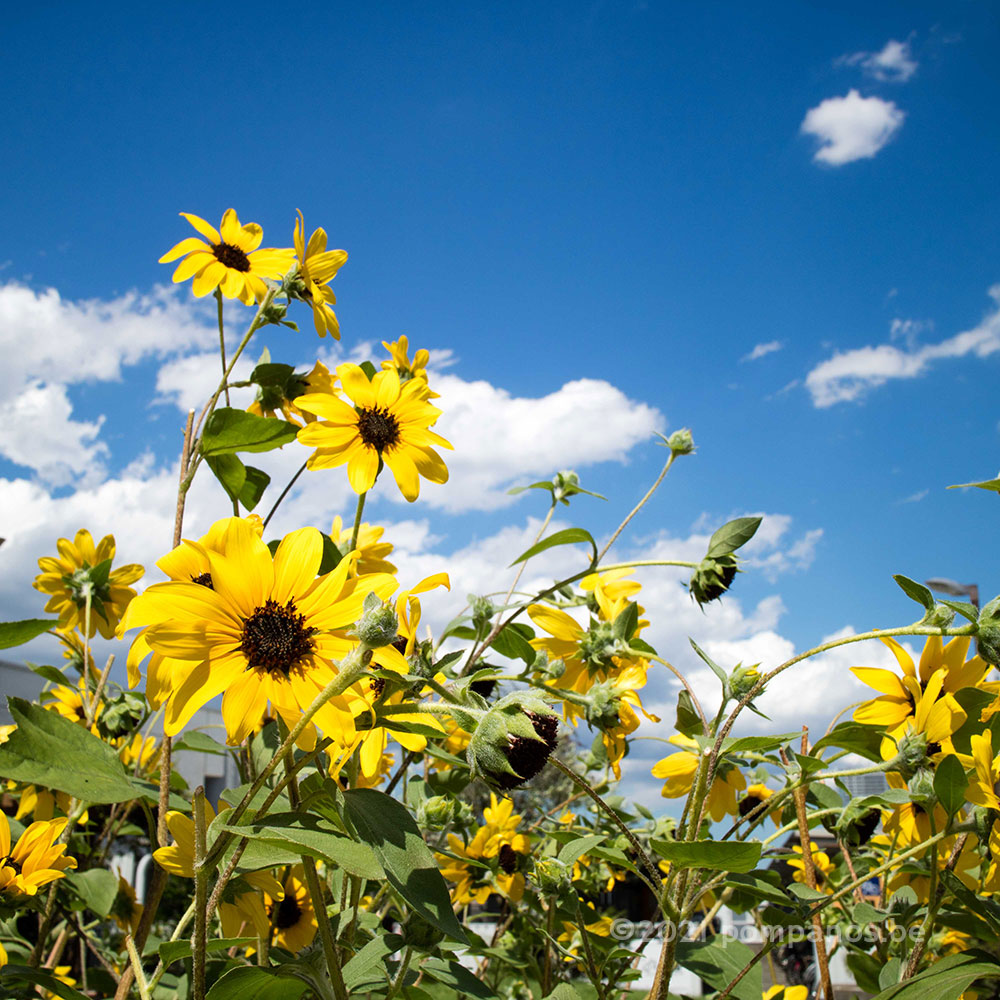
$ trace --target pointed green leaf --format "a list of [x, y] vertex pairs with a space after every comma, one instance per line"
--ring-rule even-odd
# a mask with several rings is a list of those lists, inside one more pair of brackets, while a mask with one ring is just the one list
[[974, 624], [978, 623], [979, 613], [975, 605], [969, 602], [954, 601], [943, 599], [939, 599], [939, 603], [942, 604], [961, 615]]
[[230, 970], [222, 975], [207, 992], [205, 1000], [299, 1000], [308, 988], [308, 984], [288, 974], [281, 975], [278, 970], [274, 970], [251, 966], [242, 966]]
[[[876, 995], [872, 1000], [956, 1000], [973, 984], [981, 981], [1000, 978], [1000, 966], [993, 957], [981, 951], [974, 950], [944, 957], [937, 961], [922, 973], [903, 983], [895, 983]], [[884, 979], [880, 976], [880, 986]]]
[[[676, 957], [679, 965], [700, 977], [715, 990], [725, 989], [753, 959], [754, 953], [747, 945], [730, 937], [720, 935], [706, 941], [679, 941], [676, 947]], [[762, 970], [759, 964], [752, 968], [733, 988], [730, 995], [738, 1000], [760, 1000], [762, 993]]]
[[299, 429], [297, 425], [281, 419], [261, 417], [238, 409], [224, 407], [215, 410], [206, 423], [200, 446], [201, 453], [206, 456], [227, 454], [237, 451], [261, 452], [271, 450], [295, 439]]
[[280, 363], [261, 363], [256, 366], [250, 376], [249, 381], [263, 387], [268, 386], [274, 386], [283, 387], [294, 373], [294, 366]]
[[654, 850], [674, 867], [680, 869], [693, 868], [742, 873], [752, 871], [760, 860], [761, 846], [760, 842], [719, 841], [704, 840], [689, 842], [658, 839], [653, 842]]
[[741, 517], [728, 522], [715, 531], [710, 540], [707, 553], [708, 558], [716, 558], [722, 555], [730, 554], [748, 542], [756, 532], [762, 521], [762, 517]]
[[510, 566], [528, 560], [541, 552], [556, 546], [581, 542], [587, 542], [592, 548], [592, 563], [596, 558], [598, 550], [596, 543], [589, 532], [584, 529], [575, 527], [561, 530], [547, 537], [524, 552], [513, 561]]
[[385, 793], [372, 789], [355, 789], [344, 792], [345, 819], [349, 819], [359, 837], [374, 850], [392, 887], [427, 921], [452, 938], [465, 943], [465, 934], [452, 909], [450, 894], [432, 853], [427, 846], [415, 821], [404, 805]]
[[687, 690], [681, 689], [678, 694], [677, 712], [675, 726], [678, 732], [690, 737], [704, 734], [705, 730], [701, 719], [694, 707], [693, 702]]
[[11, 648], [28, 642], [59, 624], [59, 619], [30, 619], [10, 622], [0, 622], [0, 649]]
[[533, 664], [536, 657], [536, 651], [530, 644], [528, 640], [534, 637], [534, 632], [529, 626], [519, 623], [508, 623], [492, 641], [492, 647], [501, 655], [511, 659], [519, 659], [529, 665]]
[[916, 602], [922, 605], [929, 611], [933, 611], [935, 606], [935, 600], [930, 590], [925, 586], [901, 574], [894, 574], [893, 579], [906, 595]]
[[727, 687], [728, 679], [725, 671], [709, 657], [707, 653], [699, 647], [699, 646], [693, 639], [689, 637], [689, 642], [696, 653], [712, 670], [719, 679], [723, 686], [724, 691]]
[[973, 487], [1000, 493], [1000, 478], [991, 480], [978, 482], [972, 482], [960, 484], [956, 484], [946, 487], [949, 489]]
[[950, 817], [954, 816], [964, 805], [968, 788], [968, 781], [965, 771], [958, 757], [954, 754], [949, 754], [940, 761], [935, 769], [933, 787], [940, 803]]
[[42, 987], [55, 996], [68, 1000], [88, 1000], [87, 996], [64, 983], [47, 970], [34, 968], [20, 965], [10, 964], [0, 968], [0, 985], [16, 982], [28, 982]]

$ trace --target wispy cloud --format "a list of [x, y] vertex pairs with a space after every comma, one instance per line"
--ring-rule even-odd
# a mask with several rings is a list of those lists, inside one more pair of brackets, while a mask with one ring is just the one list
[[813, 161], [836, 167], [861, 159], [874, 157], [892, 138], [902, 126], [905, 115], [893, 102], [876, 97], [864, 97], [853, 88], [846, 96], [829, 98], [807, 112], [800, 129], [803, 134], [814, 136], [820, 144], [813, 157]]
[[835, 63], [839, 65], [858, 66], [868, 75], [881, 81], [902, 83], [912, 78], [918, 69], [919, 63], [913, 58], [909, 41], [889, 40], [881, 51], [875, 52], [862, 51], [842, 56]]
[[988, 292], [994, 300], [994, 307], [976, 327], [934, 344], [919, 346], [912, 344], [901, 347], [888, 343], [841, 352], [822, 362], [807, 374], [805, 381], [815, 407], [824, 408], [839, 403], [859, 400], [867, 393], [893, 379], [914, 378], [922, 375], [937, 361], [971, 355], [982, 359], [1000, 350], [1000, 285], [995, 285]]
[[922, 500], [929, 494], [929, 489], [923, 489], [896, 501], [897, 504], [907, 504], [920, 502]]
[[757, 360], [771, 353], [777, 352], [782, 349], [783, 345], [780, 341], [775, 340], [765, 343], [759, 343], [747, 354], [741, 358], [741, 362], [753, 361]]

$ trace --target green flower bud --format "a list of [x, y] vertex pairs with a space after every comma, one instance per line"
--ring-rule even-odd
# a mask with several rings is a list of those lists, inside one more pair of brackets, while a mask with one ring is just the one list
[[488, 597], [472, 595], [468, 595], [468, 600], [472, 613], [473, 619], [484, 619], [488, 620], [492, 618], [496, 611], [495, 605]]
[[667, 445], [675, 456], [685, 455], [693, 453], [695, 449], [691, 432], [689, 428], [683, 428], [674, 432], [667, 440]]
[[587, 700], [585, 715], [587, 722], [598, 729], [605, 730], [611, 729], [620, 724], [620, 693], [612, 681], [606, 681], [592, 686], [586, 696]]
[[264, 324], [280, 324], [287, 312], [287, 305], [273, 301], [262, 311], [261, 318]]
[[737, 665], [730, 674], [729, 681], [729, 686], [732, 697], [736, 699], [741, 699], [755, 687], [760, 677], [758, 668], [759, 664], [748, 666]]
[[920, 732], [907, 732], [897, 745], [897, 754], [888, 765], [887, 770], [897, 772], [907, 779], [911, 778], [925, 761], [927, 757], [928, 747], [926, 736]]
[[446, 796], [439, 796], [428, 797], [419, 807], [417, 813], [418, 825], [425, 828], [435, 830], [443, 829], [453, 823], [456, 817], [456, 800]]
[[729, 589], [738, 571], [736, 556], [730, 553], [714, 557], [707, 557], [703, 559], [689, 581], [688, 587], [691, 594], [701, 606], [721, 597]]
[[132, 692], [123, 692], [113, 699], [105, 701], [103, 710], [97, 720], [98, 730], [104, 739], [113, 739], [132, 734], [142, 722], [146, 715], [146, 706], [142, 697]]
[[563, 500], [566, 496], [571, 496], [579, 492], [579, 477], [575, 472], [566, 470], [558, 473], [552, 478], [553, 490], [553, 498], [556, 500]]
[[542, 893], [548, 895], [554, 895], [568, 889], [571, 884], [571, 870], [567, 865], [552, 857], [535, 859], [532, 880]]
[[495, 703], [480, 719], [471, 737], [467, 750], [467, 758], [473, 778], [479, 778], [496, 790], [507, 791], [531, 779], [541, 771], [557, 744], [558, 717], [546, 703], [530, 694], [515, 691]]
[[429, 950], [438, 944], [444, 937], [444, 933], [435, 927], [412, 910], [403, 925], [402, 932], [406, 944], [421, 950]]
[[357, 623], [356, 632], [360, 640], [369, 647], [376, 648], [392, 644], [398, 634], [398, 618], [391, 604], [384, 604], [376, 594], [370, 593], [364, 599], [362, 616]]
[[994, 666], [1000, 666], [1000, 597], [996, 597], [984, 606], [980, 613], [978, 625], [977, 640], [978, 655], [985, 661]]
[[920, 805], [930, 805], [937, 801], [937, 797], [934, 787], [933, 772], [921, 767], [910, 779], [907, 786], [912, 799]]

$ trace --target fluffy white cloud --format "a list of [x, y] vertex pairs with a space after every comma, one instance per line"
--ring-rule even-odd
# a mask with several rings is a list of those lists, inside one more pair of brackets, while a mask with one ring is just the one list
[[542, 475], [549, 476], [554, 469], [585, 466], [604, 461], [624, 462], [630, 449], [664, 427], [664, 418], [656, 408], [629, 399], [618, 389], [604, 380], [579, 379], [541, 398], [514, 397], [507, 391], [483, 381], [467, 382], [454, 375], [442, 375], [432, 382], [442, 397], [444, 413], [435, 427], [455, 448], [445, 456], [450, 475], [447, 488], [425, 490], [428, 504], [448, 510], [490, 510], [515, 502], [503, 492], [511, 484]]
[[749, 352], [740, 359], [744, 362], [757, 360], [767, 355], [781, 350], [783, 346], [782, 342], [777, 340], [758, 344]]
[[820, 144], [813, 158], [816, 162], [838, 166], [861, 159], [874, 157], [891, 139], [902, 125], [905, 115], [893, 102], [876, 97], [863, 97], [853, 88], [846, 96], [827, 99], [807, 112], [801, 126], [801, 132], [815, 137]]
[[104, 418], [89, 423], [71, 420], [72, 406], [63, 385], [34, 381], [28, 383], [19, 394], [5, 401], [4, 419], [0, 427], [0, 454], [15, 463], [34, 470], [45, 481], [55, 486], [64, 486], [79, 478], [82, 484], [99, 481], [104, 475], [103, 459], [109, 454], [106, 444], [97, 440]]
[[913, 378], [924, 374], [933, 363], [940, 360], [967, 356], [986, 357], [1000, 350], [1000, 285], [995, 285], [988, 292], [994, 300], [994, 307], [976, 327], [934, 344], [901, 347], [891, 344], [864, 347], [838, 353], [813, 368], [806, 377], [805, 383], [817, 408], [825, 408], [840, 402], [855, 401], [891, 379]]
[[894, 82], [905, 82], [912, 78], [918, 69], [918, 62], [913, 58], [909, 41], [889, 40], [881, 50], [873, 53], [863, 51], [840, 57], [836, 63], [843, 65], [858, 66], [868, 75], [881, 81]]

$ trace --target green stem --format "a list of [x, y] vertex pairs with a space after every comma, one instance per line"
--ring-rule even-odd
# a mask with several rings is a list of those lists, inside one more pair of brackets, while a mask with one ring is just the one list
[[605, 1000], [605, 992], [590, 943], [589, 934], [586, 928], [584, 911], [579, 896], [577, 896], [576, 905], [577, 921], [585, 954], [588, 974], [595, 988], [599, 1000]]
[[131, 965], [142, 1000], [150, 1000], [151, 995], [149, 984], [146, 982], [142, 968], [141, 960], [131, 935], [126, 935], [125, 941]]
[[226, 407], [230, 406], [230, 400], [227, 374], [225, 340], [224, 331], [223, 308], [223, 298], [220, 287], [216, 287], [214, 295], [217, 301], [217, 316], [219, 332], [221, 367], [223, 374], [223, 378], [226, 383], [224, 391], [225, 395]]
[[403, 984], [412, 956], [412, 946], [406, 946], [397, 972], [386, 995], [385, 1000], [391, 1000], [396, 996]]
[[656, 480], [643, 497], [621, 523], [615, 531], [595, 561], [595, 567], [599, 564], [630, 521], [634, 518], [653, 495], [667, 474], [675, 459], [676, 455], [672, 450], [668, 459]]
[[207, 952], [207, 884], [211, 869], [206, 866], [206, 825], [204, 787], [199, 785], [195, 790], [192, 805], [194, 827], [195, 924], [192, 939], [193, 964], [192, 969], [192, 1000], [204, 1000], [206, 990], [205, 971]]
[[358, 499], [352, 533], [350, 551], [356, 550], [367, 493], [358, 494]]

